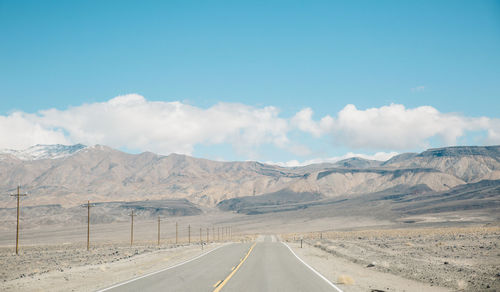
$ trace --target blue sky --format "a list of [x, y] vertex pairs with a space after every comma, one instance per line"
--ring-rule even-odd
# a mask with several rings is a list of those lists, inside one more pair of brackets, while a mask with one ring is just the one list
[[[498, 144], [500, 109], [500, 1], [167, 1], [0, 1], [0, 148], [21, 148], [33, 143], [66, 142], [102, 143], [132, 152], [149, 150], [162, 153], [179, 152], [212, 159], [278, 161], [325, 159], [342, 156], [349, 152], [366, 154], [420, 151], [428, 147], [469, 144]], [[186, 107], [195, 128], [211, 135], [199, 139], [188, 137], [185, 119], [160, 120], [158, 126], [168, 128], [174, 123], [181, 133], [143, 135], [143, 143], [127, 143], [128, 135], [105, 139], [116, 132], [111, 125], [102, 131], [85, 116], [75, 123], [82, 127], [67, 127], [62, 117], [69, 112], [78, 117], [87, 113], [84, 106], [107, 105], [115, 96], [139, 94], [144, 104], [177, 102]], [[248, 107], [249, 118], [236, 123], [230, 132], [206, 125], [211, 122], [209, 111], [221, 103]], [[274, 129], [275, 119], [255, 130], [251, 121], [262, 109], [273, 107], [275, 118], [287, 124], [279, 129]], [[423, 111], [438, 125], [429, 124], [418, 131], [417, 140], [387, 126], [393, 123], [404, 125], [409, 132], [417, 125]], [[389, 129], [408, 143], [383, 143], [376, 136], [385, 137]], [[7, 141], [11, 128], [26, 129], [27, 134]], [[304, 108], [313, 111], [311, 119], [294, 119]], [[379, 125], [367, 134], [362, 132], [364, 125]], [[324, 116], [334, 119], [322, 126], [318, 123]], [[172, 115], [167, 105], [164, 112], [154, 112], [160, 116]], [[348, 112], [352, 115], [342, 120], [339, 114]], [[429, 106], [438, 113], [430, 113], [422, 106]], [[122, 122], [108, 119], [116, 128]], [[428, 130], [443, 125], [448, 125], [437, 131]], [[357, 111], [345, 110], [350, 103]], [[228, 116], [230, 124], [237, 118]]]

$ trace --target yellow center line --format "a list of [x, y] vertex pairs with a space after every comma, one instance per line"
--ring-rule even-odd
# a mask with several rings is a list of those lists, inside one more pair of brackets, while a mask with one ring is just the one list
[[214, 288], [218, 286], [222, 281], [223, 280], [219, 280], [218, 282], [213, 285]]
[[251, 247], [246, 255], [240, 262], [236, 267], [220, 284], [213, 292], [219, 292], [223, 287], [231, 278], [237, 271], [248, 257], [252, 251], [256, 244], [256, 241]]

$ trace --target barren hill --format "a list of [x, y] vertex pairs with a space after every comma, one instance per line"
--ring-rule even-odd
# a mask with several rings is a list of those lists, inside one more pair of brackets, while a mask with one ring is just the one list
[[[220, 162], [174, 154], [164, 156], [151, 153], [129, 154], [104, 146], [85, 147], [79, 144], [70, 151], [65, 148], [49, 148], [67, 152], [63, 156], [53, 152], [48, 156], [41, 153], [39, 147], [36, 157], [28, 160], [7, 151], [0, 155], [0, 193], [12, 193], [19, 183], [30, 196], [24, 200], [24, 205], [60, 204], [65, 207], [80, 205], [88, 200], [105, 202], [177, 199], [187, 199], [191, 202], [203, 206], [213, 206], [226, 199], [248, 196], [255, 196], [287, 190], [298, 193], [312, 193], [327, 197], [373, 193], [400, 185], [414, 186], [423, 184], [433, 191], [445, 191], [457, 186], [486, 179], [500, 179], [500, 146], [476, 147], [455, 147], [432, 149], [419, 154], [404, 154], [383, 162], [355, 159], [346, 160], [339, 163], [287, 168], [255, 162]], [[1, 196], [0, 207], [11, 207], [14, 203], [10, 196]]]
[[451, 147], [431, 149], [419, 154], [405, 154], [394, 157], [381, 165], [398, 168], [421, 167], [435, 169], [454, 176], [466, 182], [476, 182], [485, 179], [500, 179], [500, 146], [461, 146], [459, 147]]

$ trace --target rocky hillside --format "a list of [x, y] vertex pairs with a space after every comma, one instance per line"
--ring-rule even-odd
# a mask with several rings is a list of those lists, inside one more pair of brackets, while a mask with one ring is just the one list
[[500, 146], [487, 146], [483, 147], [475, 146], [465, 146], [461, 147], [453, 147], [430, 149], [419, 154], [404, 154], [394, 157], [381, 165], [396, 168], [412, 168], [417, 167], [432, 168], [451, 175], [460, 179], [466, 182], [476, 182], [485, 179], [500, 179]]
[[[400, 185], [425, 185], [434, 191], [445, 191], [456, 186], [485, 179], [500, 179], [500, 146], [480, 147], [454, 147], [429, 150], [419, 154], [402, 154], [385, 162], [351, 159], [336, 163], [287, 168], [255, 162], [220, 162], [180, 155], [161, 156], [151, 153], [129, 154], [104, 146], [76, 147], [62, 148], [65, 155], [46, 155], [42, 152], [37, 152], [37, 159], [24, 159], [7, 151], [0, 155], [0, 193], [13, 193], [17, 185], [21, 184], [24, 191], [30, 194], [24, 201], [24, 205], [60, 204], [65, 207], [79, 205], [88, 200], [105, 202], [114, 201], [132, 201], [174, 199], [187, 199], [193, 203], [206, 206], [214, 206], [225, 199], [274, 193], [284, 189], [299, 193], [312, 193], [327, 197], [373, 193]], [[0, 207], [12, 207], [14, 202], [10, 196], [0, 196]]]

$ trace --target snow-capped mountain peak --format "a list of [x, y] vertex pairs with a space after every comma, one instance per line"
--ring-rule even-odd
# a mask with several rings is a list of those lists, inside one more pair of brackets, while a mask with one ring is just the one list
[[12, 155], [21, 160], [33, 160], [50, 159], [54, 159], [63, 158], [74, 154], [83, 149], [88, 147], [82, 144], [68, 145], [54, 144], [56, 145], [42, 145], [38, 144], [23, 150], [16, 150], [8, 149], [0, 150], [0, 154], [8, 154]]

